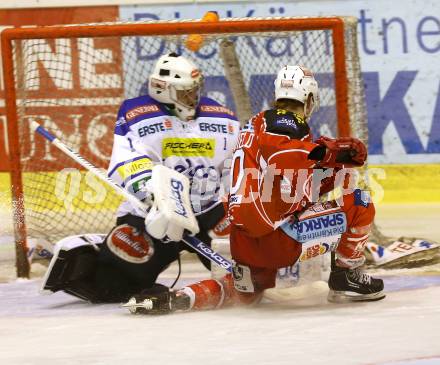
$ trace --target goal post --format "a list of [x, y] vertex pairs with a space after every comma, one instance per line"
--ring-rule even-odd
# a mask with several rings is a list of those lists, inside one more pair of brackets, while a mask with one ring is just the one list
[[[223, 20], [216, 22], [204, 22], [188, 20], [174, 21], [111, 23], [5, 29], [1, 35], [9, 150], [11, 163], [11, 187], [13, 202], [13, 217], [17, 259], [17, 275], [22, 278], [29, 275], [27, 239], [31, 237], [53, 243], [67, 234], [107, 232], [114, 223], [114, 213], [121, 199], [98, 183], [80, 167], [33, 134], [30, 125], [35, 120], [99, 168], [106, 169], [109, 162], [118, 107], [124, 99], [136, 97], [146, 92], [146, 80], [157, 58], [167, 52], [179, 52], [195, 61], [205, 76], [205, 90], [207, 94], [237, 112], [242, 102], [234, 97], [221, 56], [221, 42], [227, 38], [234, 46], [250, 104], [246, 106], [247, 114], [269, 107], [273, 96], [273, 79], [279, 68], [287, 64], [304, 64], [315, 72], [321, 91], [321, 108], [312, 118], [311, 123], [316, 135], [322, 133], [343, 136], [354, 135], [366, 141], [366, 118], [364, 95], [357, 51], [356, 19], [345, 17], [318, 17], [314, 18], [252, 18]], [[184, 40], [190, 34], [203, 34], [206, 39], [204, 47], [194, 53], [184, 47]]]

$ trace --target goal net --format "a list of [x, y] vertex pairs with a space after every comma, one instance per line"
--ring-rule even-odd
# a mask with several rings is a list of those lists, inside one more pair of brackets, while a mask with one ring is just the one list
[[[115, 211], [122, 199], [45, 140], [32, 131], [31, 122], [36, 121], [93, 164], [103, 169], [107, 168], [111, 152], [117, 111], [122, 101], [146, 93], [148, 76], [157, 59], [164, 53], [177, 52], [193, 60], [201, 69], [205, 77], [204, 93], [236, 112], [241, 121], [245, 122], [252, 114], [270, 106], [273, 100], [273, 80], [278, 69], [287, 64], [302, 64], [313, 70], [320, 86], [321, 106], [312, 118], [311, 125], [314, 135], [353, 135], [367, 142], [365, 105], [356, 41], [356, 19], [340, 17], [326, 18], [233, 19], [211, 23], [189, 21], [146, 23], [114, 23], [9, 29], [2, 33], [8, 131], [12, 168], [11, 174], [14, 212], [14, 226], [17, 245], [19, 276], [27, 276], [26, 239], [33, 238], [53, 243], [69, 234], [107, 232], [115, 223]], [[205, 34], [204, 45], [199, 51], [193, 52], [185, 48], [184, 42], [189, 33]]]

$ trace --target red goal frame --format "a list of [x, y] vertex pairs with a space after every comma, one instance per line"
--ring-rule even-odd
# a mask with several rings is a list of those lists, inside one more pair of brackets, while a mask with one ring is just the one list
[[216, 22], [205, 22], [197, 21], [168, 23], [164, 22], [137, 24], [107, 24], [56, 26], [46, 26], [42, 27], [5, 29], [1, 34], [1, 40], [7, 123], [9, 150], [12, 200], [14, 217], [13, 221], [16, 246], [17, 277], [29, 277], [30, 268], [27, 258], [27, 250], [24, 196], [23, 192], [19, 134], [15, 82], [14, 78], [13, 41], [40, 38], [64, 38], [87, 37], [172, 35], [197, 34], [270, 32], [283, 31], [298, 31], [331, 30], [334, 54], [335, 96], [336, 102], [337, 124], [339, 136], [350, 136], [348, 101], [348, 85], [345, 55], [344, 32], [344, 21], [339, 17], [319, 18], [244, 19], [227, 20]]

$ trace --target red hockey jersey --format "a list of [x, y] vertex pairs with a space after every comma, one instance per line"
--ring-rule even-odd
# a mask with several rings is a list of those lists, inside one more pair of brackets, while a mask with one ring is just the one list
[[232, 173], [229, 201], [229, 214], [233, 224], [242, 229], [250, 236], [257, 237], [264, 235], [274, 230], [287, 218], [295, 212], [301, 210], [312, 201], [312, 181], [313, 169], [317, 161], [308, 159], [309, 153], [318, 145], [312, 142], [312, 137], [310, 129], [304, 118], [297, 114], [282, 109], [272, 109], [261, 112], [253, 117], [243, 129], [233, 156], [231, 169]]

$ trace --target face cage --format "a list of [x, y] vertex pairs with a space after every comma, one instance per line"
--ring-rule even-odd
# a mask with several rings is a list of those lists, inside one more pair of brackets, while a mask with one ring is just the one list
[[201, 97], [202, 83], [200, 83], [188, 89], [178, 89], [174, 86], [170, 84], [170, 89], [171, 93], [170, 94], [171, 100], [180, 105], [186, 108], [191, 109], [196, 109]]

